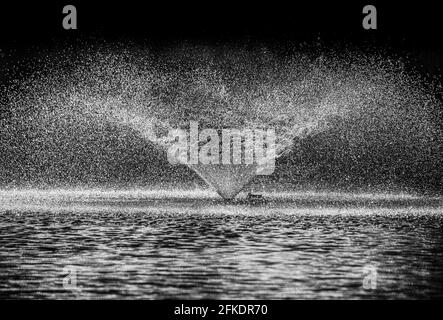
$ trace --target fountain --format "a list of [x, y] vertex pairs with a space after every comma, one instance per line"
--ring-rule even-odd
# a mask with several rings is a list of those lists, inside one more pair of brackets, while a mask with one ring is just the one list
[[[375, 55], [374, 57], [357, 54], [352, 61], [335, 55], [314, 57], [298, 52], [289, 57], [280, 57], [263, 50], [251, 51], [210, 47], [184, 47], [159, 56], [143, 55], [135, 50], [85, 52], [82, 60], [75, 61], [74, 68], [64, 70], [48, 61], [45, 75], [38, 74], [24, 81], [20, 88], [8, 92], [10, 104], [17, 110], [24, 110], [22, 124], [32, 128], [35, 138], [44, 144], [56, 143], [53, 133], [68, 139], [67, 126], [77, 127], [78, 143], [87, 144], [88, 136], [80, 137], [81, 132], [110, 125], [116, 128], [130, 128], [146, 141], [156, 146], [165, 155], [172, 142], [168, 134], [173, 129], [187, 129], [191, 121], [197, 121], [202, 127], [220, 130], [225, 128], [250, 129], [274, 129], [276, 134], [275, 159], [297, 152], [293, 143], [340, 126], [350, 126], [356, 119], [370, 128], [378, 128], [379, 140], [418, 138], [424, 144], [437, 135], [422, 106], [436, 104], [412, 76], [408, 76], [400, 67]], [[194, 171], [223, 198], [232, 199], [256, 176], [257, 164], [198, 164], [186, 164]], [[356, 135], [349, 137], [350, 144], [365, 141], [356, 130], [365, 130], [364, 126], [350, 130]], [[383, 137], [385, 128], [392, 128], [395, 134]]]

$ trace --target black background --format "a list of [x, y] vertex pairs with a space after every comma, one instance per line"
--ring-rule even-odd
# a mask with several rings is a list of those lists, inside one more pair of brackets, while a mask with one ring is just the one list
[[[187, 39], [202, 41], [228, 41], [249, 40], [269, 41], [308, 40], [320, 35], [326, 41], [346, 40], [361, 43], [370, 40], [402, 47], [436, 49], [441, 49], [441, 13], [437, 2], [426, 2], [422, 1], [409, 4], [402, 1], [354, 1], [350, 2], [338, 1], [269, 1], [265, 2], [249, 1], [201, 1], [176, 1], [121, 1], [117, 2], [101, 1], [44, 1], [2, 3], [0, 11], [1, 34], [3, 44], [26, 45], [68, 37], [85, 36], [102, 36], [107, 38], [130, 37], [136, 39], [150, 39], [158, 41], [170, 41]], [[62, 7], [69, 4], [75, 5], [78, 13], [78, 30], [65, 31], [62, 26]], [[361, 9], [367, 4], [372, 4], [376, 6], [378, 14], [378, 30], [363, 30], [362, 25], [363, 14]]]
[[[280, 47], [304, 41], [311, 42], [320, 39], [323, 44], [339, 46], [343, 44], [361, 48], [378, 47], [388, 47], [393, 51], [410, 54], [428, 72], [440, 75], [443, 64], [442, 44], [440, 31], [442, 18], [438, 2], [422, 1], [408, 4], [403, 1], [302, 1], [268, 1], [264, 2], [252, 1], [156, 1], [67, 1], [20, 1], [9, 3], [2, 3], [0, 10], [0, 44], [2, 48], [26, 49], [35, 46], [50, 45], [94, 38], [110, 41], [125, 39], [132, 41], [142, 41], [161, 46], [184, 41], [191, 41], [199, 43], [237, 43], [246, 44], [263, 43]], [[78, 30], [66, 30], [62, 28], [63, 7], [70, 4], [77, 8], [78, 18]], [[377, 30], [364, 30], [362, 26], [363, 8], [367, 3], [377, 7]]]

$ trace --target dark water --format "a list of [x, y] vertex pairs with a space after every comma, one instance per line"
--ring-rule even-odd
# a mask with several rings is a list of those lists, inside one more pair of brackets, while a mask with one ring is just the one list
[[265, 298], [443, 298], [443, 213], [439, 204], [427, 205], [410, 203], [387, 205], [383, 202], [372, 201], [372, 207], [359, 204], [342, 206], [329, 203], [310, 205], [297, 203], [268, 205], [226, 204], [220, 202], [200, 201], [120, 199], [105, 200], [96, 198], [91, 199], [47, 201], [33, 206], [28, 202], [6, 199], [0, 213], [0, 298]]

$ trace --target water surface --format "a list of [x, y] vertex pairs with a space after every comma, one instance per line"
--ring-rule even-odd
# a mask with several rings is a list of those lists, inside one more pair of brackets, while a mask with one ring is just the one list
[[[321, 194], [267, 195], [271, 202], [251, 204], [241, 200], [229, 204], [205, 193], [81, 192], [5, 192], [0, 192], [0, 298], [7, 298], [234, 298], [251, 299], [298, 298], [443, 298], [443, 210], [441, 199], [407, 196], [353, 195], [327, 193]], [[76, 287], [71, 281], [76, 275]]]

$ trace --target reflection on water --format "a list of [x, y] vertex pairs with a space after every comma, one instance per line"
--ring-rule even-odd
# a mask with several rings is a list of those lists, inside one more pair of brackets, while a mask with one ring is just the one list
[[[97, 198], [60, 200], [57, 205], [47, 200], [53, 207], [31, 206], [29, 201], [15, 206], [4, 194], [0, 208], [0, 298], [7, 298], [239, 298], [443, 298], [443, 216], [440, 204], [387, 205], [362, 206], [358, 201], [356, 205], [341, 206], [327, 202], [309, 206], [302, 203], [265, 205], [229, 204], [198, 199], [194, 201], [164, 200], [160, 202], [129, 199], [109, 200]], [[369, 275], [372, 287], [363, 284]]]

